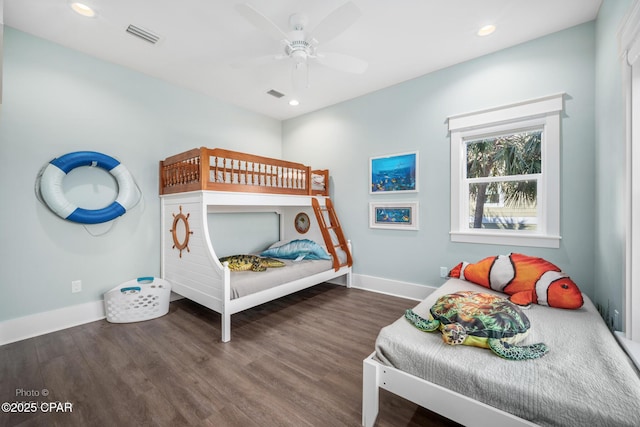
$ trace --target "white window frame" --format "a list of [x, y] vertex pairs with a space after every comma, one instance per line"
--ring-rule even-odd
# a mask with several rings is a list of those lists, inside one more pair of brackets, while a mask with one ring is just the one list
[[620, 333], [620, 340], [634, 360], [636, 366], [640, 367], [640, 149], [640, 83], [640, 3], [636, 2], [632, 7], [625, 18], [618, 34], [619, 38], [620, 56], [623, 60], [622, 68], [623, 78], [623, 90], [626, 114], [625, 121], [626, 157], [627, 161], [625, 165], [626, 173], [625, 204], [626, 217], [625, 264], [625, 315], [624, 332]]
[[[457, 242], [559, 248], [561, 239], [560, 232], [560, 115], [563, 110], [563, 93], [499, 107], [455, 116], [448, 117], [451, 148], [451, 224], [450, 238], [452, 242]], [[468, 214], [469, 210], [468, 183], [465, 178], [466, 172], [466, 141], [490, 135], [509, 133], [517, 133], [530, 128], [542, 128], [543, 132], [541, 148], [542, 153], [542, 171], [538, 180], [538, 224], [535, 230], [490, 230], [469, 228]]]

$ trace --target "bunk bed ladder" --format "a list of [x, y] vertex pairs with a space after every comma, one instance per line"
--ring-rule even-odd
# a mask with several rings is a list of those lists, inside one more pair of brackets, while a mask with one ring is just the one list
[[[333, 258], [333, 267], [336, 272], [343, 266], [352, 266], [353, 263], [351, 254], [348, 245], [341, 227], [331, 200], [326, 197], [325, 207], [321, 207], [317, 199], [313, 196], [312, 204], [316, 217], [318, 223], [324, 239], [326, 246]], [[346, 255], [345, 263], [341, 263], [336, 251], [336, 247], [342, 249]], [[325, 217], [325, 211], [327, 214]]]

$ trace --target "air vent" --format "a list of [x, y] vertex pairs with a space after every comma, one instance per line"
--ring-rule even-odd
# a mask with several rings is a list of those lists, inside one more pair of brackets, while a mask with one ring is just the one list
[[127, 32], [148, 42], [154, 44], [161, 38], [161, 37], [147, 30], [141, 28], [134, 25], [129, 25], [126, 30]]
[[266, 93], [277, 98], [281, 98], [286, 95], [282, 93], [273, 89], [272, 89], [267, 92]]

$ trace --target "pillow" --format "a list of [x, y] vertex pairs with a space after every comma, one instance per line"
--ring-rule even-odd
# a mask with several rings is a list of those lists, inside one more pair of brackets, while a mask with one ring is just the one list
[[321, 259], [326, 260], [331, 260], [331, 257], [323, 248], [313, 241], [308, 239], [297, 239], [280, 246], [272, 247], [262, 252], [260, 255], [266, 257], [271, 257], [285, 259], [300, 259], [317, 260]]
[[325, 176], [320, 174], [313, 174], [312, 172], [312, 188], [317, 189], [324, 189], [325, 187]]
[[521, 254], [513, 253], [511, 254], [488, 257], [473, 264], [466, 262], [460, 263], [449, 272], [449, 277], [458, 278], [510, 295], [509, 300], [516, 304], [526, 306], [534, 303], [558, 308], [577, 309], [583, 305], [582, 294], [577, 285], [564, 273], [558, 267], [546, 260]]

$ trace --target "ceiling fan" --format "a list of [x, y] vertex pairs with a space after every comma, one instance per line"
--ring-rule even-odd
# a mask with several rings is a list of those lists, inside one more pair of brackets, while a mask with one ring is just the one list
[[360, 74], [365, 72], [368, 65], [366, 61], [346, 54], [318, 51], [318, 45], [333, 39], [339, 35], [354, 23], [361, 15], [361, 11], [353, 2], [349, 1], [333, 11], [328, 15], [311, 31], [307, 30], [308, 16], [302, 13], [292, 14], [289, 19], [289, 31], [285, 32], [266, 16], [248, 4], [236, 4], [236, 11], [256, 27], [274, 39], [280, 41], [283, 48], [282, 52], [251, 59], [234, 63], [233, 66], [247, 66], [267, 63], [274, 60], [289, 60], [292, 64], [292, 72], [293, 86], [296, 91], [308, 87], [308, 68], [310, 62], [316, 62], [324, 66], [344, 72]]

